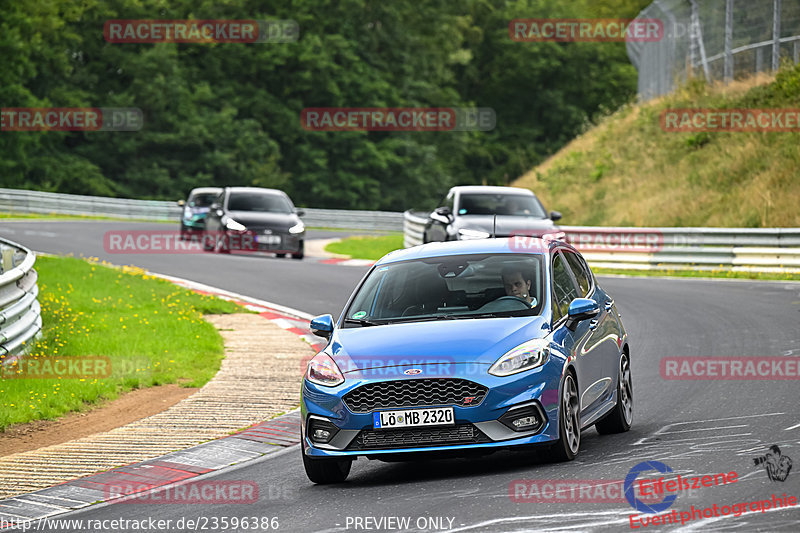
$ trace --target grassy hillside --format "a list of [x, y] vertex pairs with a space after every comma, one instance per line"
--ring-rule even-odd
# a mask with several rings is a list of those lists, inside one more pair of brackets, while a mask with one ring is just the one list
[[659, 120], [660, 113], [668, 108], [800, 108], [800, 67], [785, 68], [775, 77], [762, 76], [725, 86], [691, 82], [676, 93], [648, 103], [627, 106], [602, 120], [546, 161], [517, 180], [513, 185], [530, 188], [540, 196], [547, 208], [562, 211], [565, 225], [690, 226], [754, 227], [800, 226], [800, 132], [745, 132], [679, 133], [662, 131]]

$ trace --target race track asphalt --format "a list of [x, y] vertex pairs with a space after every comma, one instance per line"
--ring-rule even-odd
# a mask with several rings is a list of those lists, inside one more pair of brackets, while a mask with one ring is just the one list
[[[256, 481], [260, 489], [257, 503], [206, 505], [178, 504], [104, 504], [58, 518], [75, 520], [146, 519], [172, 520], [170, 531], [189, 531], [203, 528], [175, 528], [179, 520], [203, 518], [208, 531], [263, 531], [268, 529], [222, 528], [221, 518], [278, 517], [278, 531], [631, 531], [630, 515], [641, 516], [626, 502], [571, 502], [568, 489], [552, 502], [515, 501], [515, 493], [523, 498], [531, 487], [545, 488], [548, 481], [621, 480], [641, 461], [661, 461], [683, 476], [738, 472], [737, 483], [682, 492], [669, 510], [679, 513], [715, 506], [729, 506], [783, 495], [800, 497], [800, 419], [797, 380], [683, 381], [662, 379], [658, 366], [662, 356], [800, 356], [800, 283], [638, 278], [600, 278], [600, 283], [615, 299], [631, 339], [635, 405], [634, 426], [629, 433], [602, 437], [593, 429], [584, 430], [580, 455], [572, 463], [550, 464], [545, 454], [503, 452], [482, 458], [400, 463], [357, 460], [345, 485], [315, 487], [304, 475], [299, 448], [227, 471], [207, 480]], [[116, 255], [103, 251], [102, 233], [114, 227], [144, 229], [154, 225], [108, 222], [0, 222], [0, 235], [45, 252], [99, 257], [118, 264], [134, 264], [157, 272], [186, 278], [317, 314], [329, 311], [336, 316], [366, 268], [250, 256], [192, 255]], [[800, 506], [786, 509], [749, 510], [738, 517], [702, 518], [685, 522], [682, 531], [798, 531]], [[784, 481], [770, 481], [764, 468], [753, 463], [775, 443], [796, 465]], [[671, 526], [639, 528], [649, 531], [677, 529]]]

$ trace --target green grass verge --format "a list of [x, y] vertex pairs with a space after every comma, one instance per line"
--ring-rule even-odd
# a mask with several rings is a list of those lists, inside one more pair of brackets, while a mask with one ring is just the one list
[[660, 270], [637, 270], [613, 269], [592, 267], [592, 271], [597, 275], [622, 275], [644, 277], [651, 277], [655, 276], [664, 277], [702, 278], [729, 279], [769, 280], [786, 281], [800, 281], [800, 274], [784, 273], [737, 272], [722, 270], [700, 271], [702, 270], [674, 270], [670, 269]]
[[36, 263], [40, 293], [38, 299], [42, 307], [43, 337], [32, 346], [26, 364], [51, 362], [97, 356], [108, 356], [111, 370], [110, 376], [48, 378], [34, 372], [9, 378], [18, 367], [5, 368], [0, 379], [0, 432], [10, 425], [42, 419], [53, 419], [72, 411], [80, 411], [103, 400], [116, 398], [119, 394], [133, 389], [173, 383], [188, 387], [200, 387], [216, 375], [223, 357], [223, 341], [216, 329], [202, 318], [203, 314], [240, 312], [245, 310], [233, 303], [212, 297], [200, 295], [148, 275], [141, 269], [126, 267], [119, 269], [70, 257], [38, 257]]
[[52, 220], [102, 220], [115, 221], [138, 222], [147, 222], [171, 224], [179, 224], [178, 220], [157, 220], [128, 218], [99, 216], [89, 215], [78, 215], [51, 213], [22, 213], [0, 212], [0, 219], [8, 219], [12, 220], [17, 219]]
[[378, 260], [384, 255], [392, 251], [403, 248], [403, 234], [394, 233], [386, 236], [362, 236], [350, 237], [337, 242], [331, 243], [326, 246], [325, 250], [331, 253], [347, 255], [354, 259], [359, 259]]

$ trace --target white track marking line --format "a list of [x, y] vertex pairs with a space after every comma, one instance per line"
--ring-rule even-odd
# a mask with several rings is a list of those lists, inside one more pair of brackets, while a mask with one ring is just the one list
[[784, 431], [794, 430], [792, 429], [800, 428], [800, 423], [799, 423], [795, 425], [784, 429], [786, 430]]

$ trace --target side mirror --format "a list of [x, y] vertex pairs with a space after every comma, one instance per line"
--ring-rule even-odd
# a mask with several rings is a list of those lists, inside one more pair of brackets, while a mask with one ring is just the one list
[[295, 214], [300, 217], [301, 217], [305, 215], [305, 211], [303, 209], [299, 208], [295, 208]]
[[562, 218], [562, 214], [560, 212], [556, 211], [551, 211], [550, 214], [550, 219], [554, 221], [560, 220]]
[[575, 298], [570, 304], [568, 308], [568, 319], [566, 325], [568, 329], [573, 330], [578, 323], [584, 320], [597, 316], [600, 312], [600, 305], [594, 300], [586, 298]]
[[176, 203], [179, 207], [183, 207], [185, 206], [185, 202], [182, 198], [180, 201], [179, 199]]
[[452, 221], [452, 212], [448, 206], [442, 206], [435, 209], [433, 213], [431, 213], [430, 217], [431, 219], [446, 225]]
[[334, 328], [333, 317], [329, 313], [324, 315], [321, 315], [314, 318], [310, 321], [310, 329], [313, 334], [325, 338], [330, 338]]

